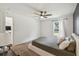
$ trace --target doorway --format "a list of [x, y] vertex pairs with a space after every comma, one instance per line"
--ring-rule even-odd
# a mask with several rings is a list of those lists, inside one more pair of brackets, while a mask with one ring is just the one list
[[13, 44], [13, 17], [7, 16], [5, 18], [5, 32], [9, 34], [9, 38], [11, 39], [11, 43]]

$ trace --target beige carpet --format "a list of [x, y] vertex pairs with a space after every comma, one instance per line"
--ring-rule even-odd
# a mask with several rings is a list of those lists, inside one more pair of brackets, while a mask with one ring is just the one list
[[39, 55], [29, 49], [28, 49], [27, 45], [28, 47], [28, 43], [22, 43], [24, 44], [20, 44], [15, 46], [11, 48], [13, 53], [19, 56], [39, 56]]

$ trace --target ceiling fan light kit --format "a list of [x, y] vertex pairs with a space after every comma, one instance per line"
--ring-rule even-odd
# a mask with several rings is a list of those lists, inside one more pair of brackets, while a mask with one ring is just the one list
[[41, 16], [39, 17], [42, 19], [45, 17]]

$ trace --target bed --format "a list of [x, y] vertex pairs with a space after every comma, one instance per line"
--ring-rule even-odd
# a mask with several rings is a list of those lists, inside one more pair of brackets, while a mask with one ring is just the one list
[[[68, 50], [62, 50], [58, 48], [57, 42], [57, 38], [55, 37], [49, 38], [45, 37], [41, 37], [33, 41], [32, 42], [32, 46], [36, 47], [43, 50], [44, 51], [48, 52], [49, 54], [46, 55], [50, 55], [63, 56], [75, 56], [75, 53], [67, 51]], [[32, 49], [32, 48], [31, 47], [31, 49]], [[42, 53], [42, 52], [41, 51], [41, 53]]]

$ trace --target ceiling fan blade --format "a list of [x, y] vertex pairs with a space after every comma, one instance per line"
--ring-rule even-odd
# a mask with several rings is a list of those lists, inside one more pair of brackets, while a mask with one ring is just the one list
[[48, 17], [44, 16], [42, 17], [46, 18]]
[[27, 4], [28, 7], [38, 12], [39, 12], [41, 11], [36, 8]]
[[40, 17], [40, 14], [34, 12], [35, 15], [39, 15]]
[[52, 16], [52, 14], [47, 14], [44, 16]]

